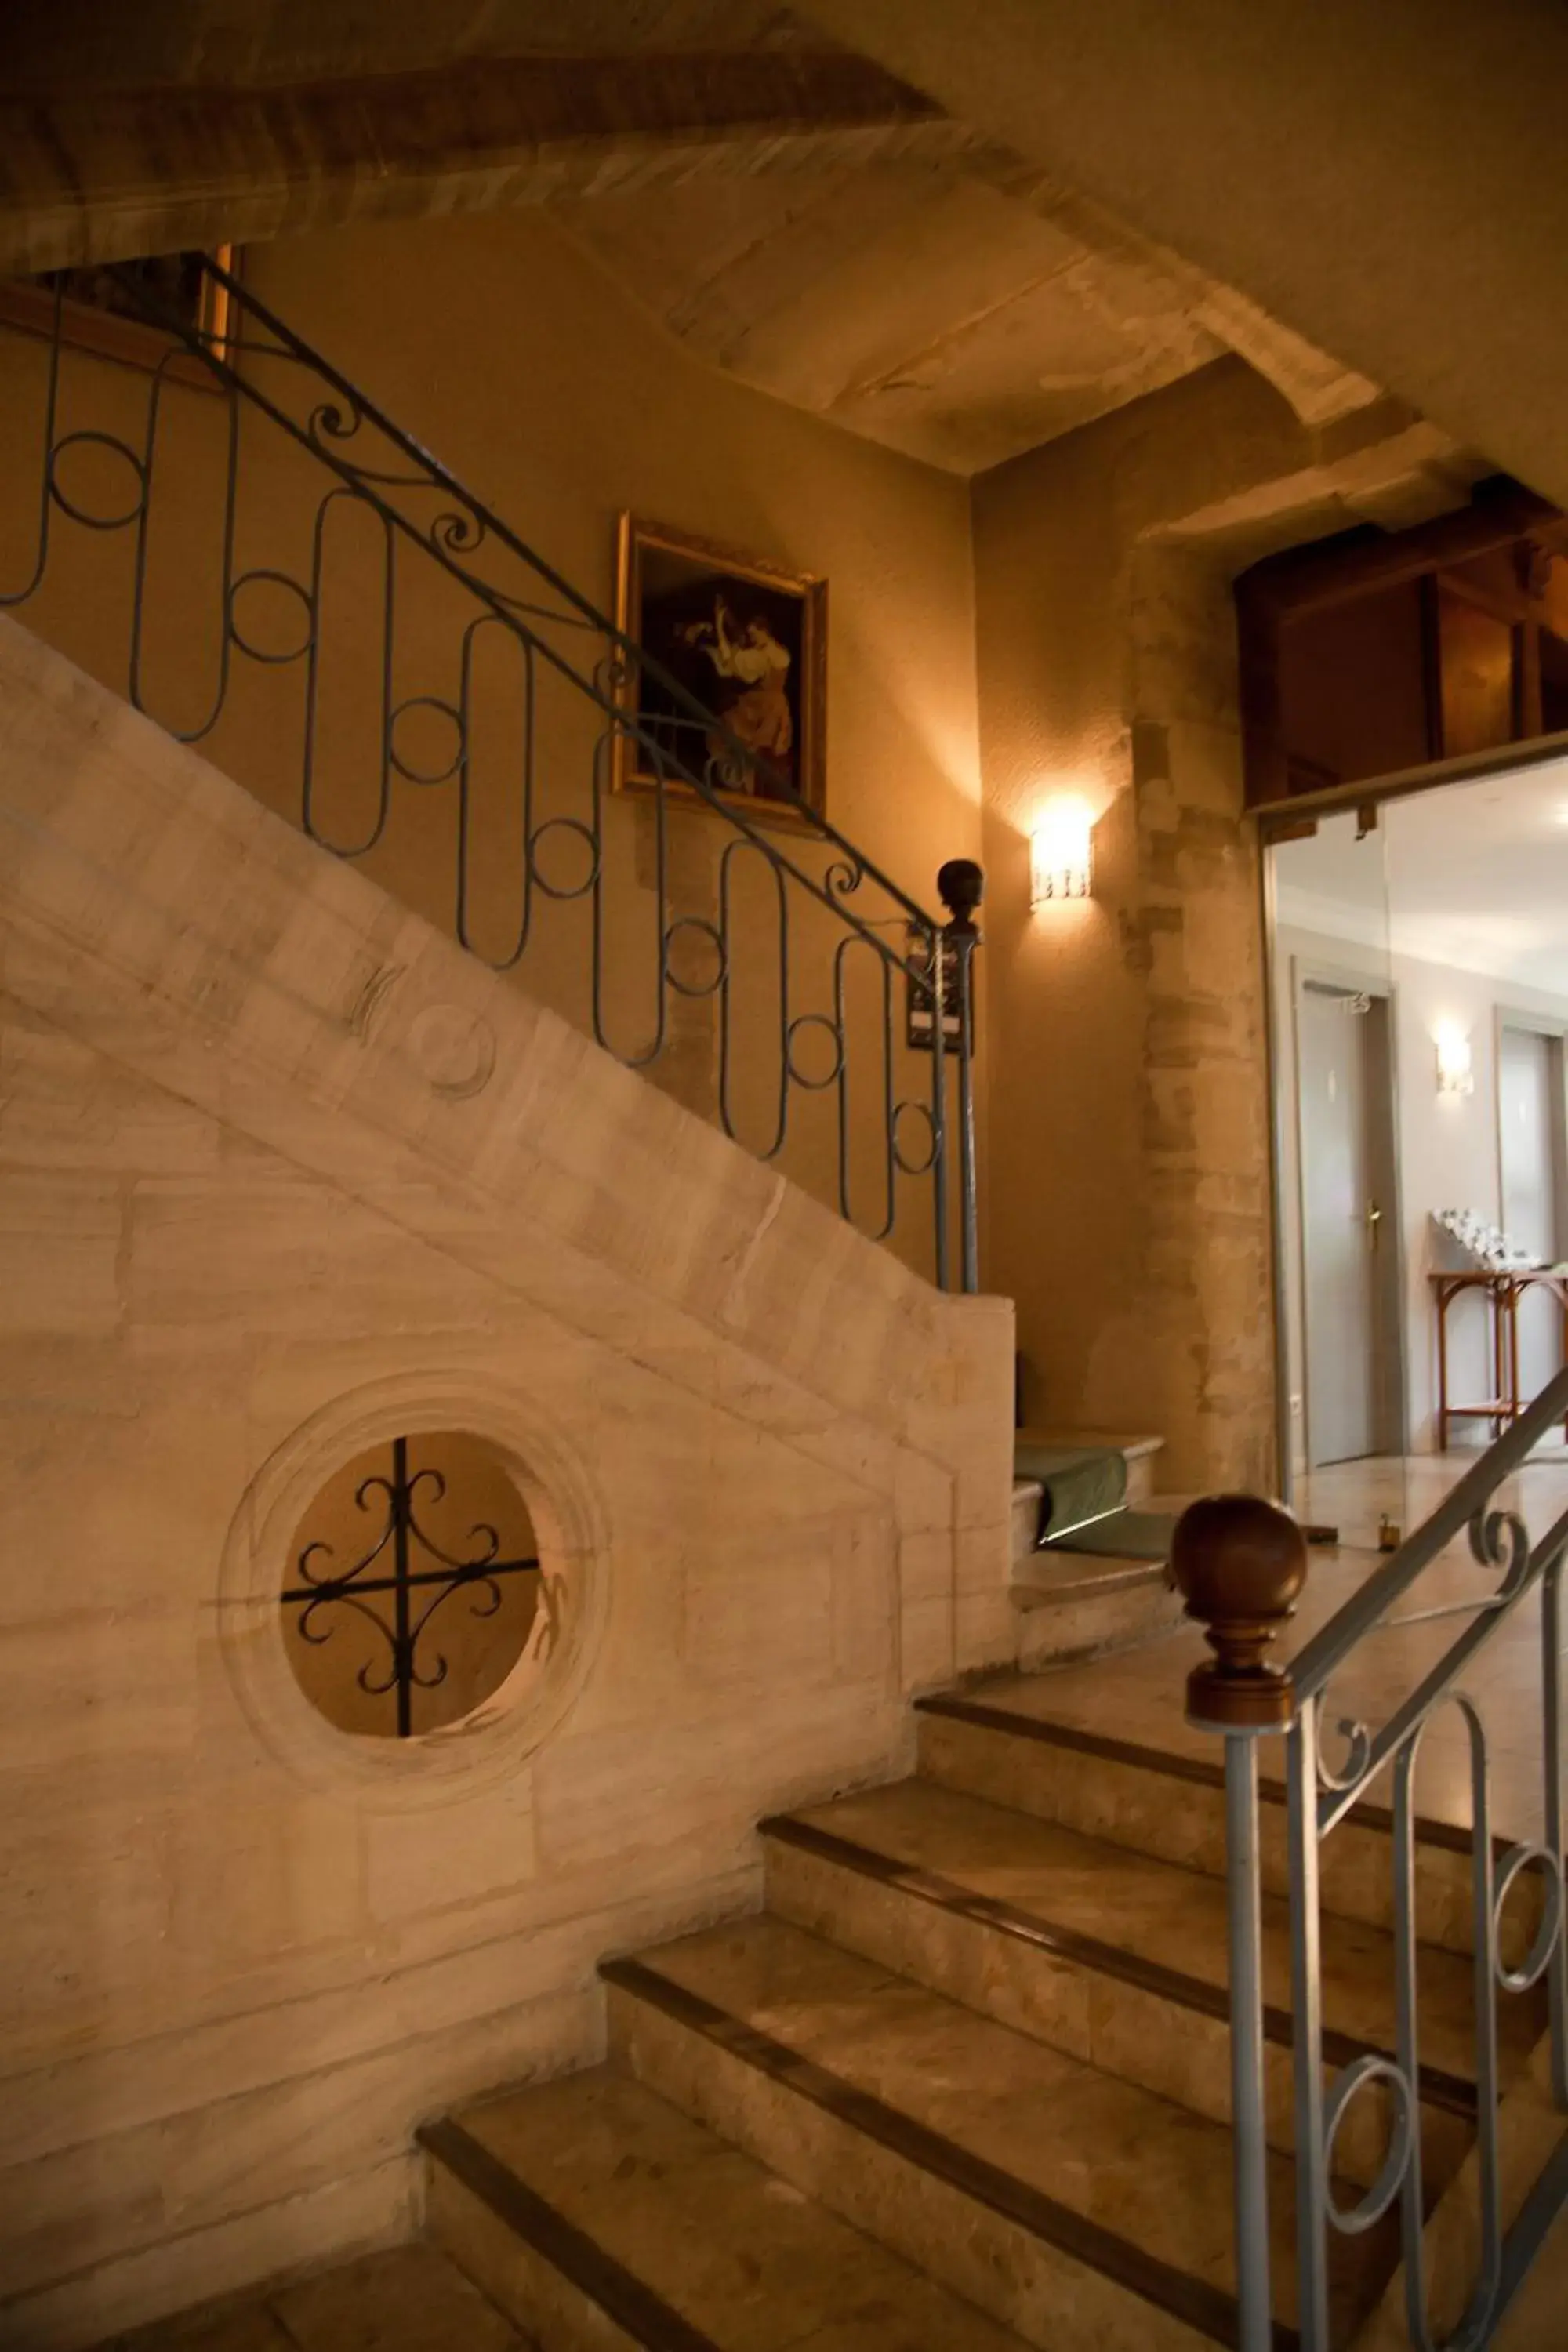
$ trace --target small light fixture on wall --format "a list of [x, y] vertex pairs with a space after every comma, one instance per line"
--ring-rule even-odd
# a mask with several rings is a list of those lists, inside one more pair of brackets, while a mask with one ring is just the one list
[[1062, 794], [1047, 803], [1030, 836], [1030, 904], [1032, 912], [1051, 900], [1087, 898], [1091, 894], [1093, 814], [1088, 803], [1076, 795]]
[[1470, 1037], [1454, 1023], [1446, 1022], [1439, 1024], [1435, 1032], [1437, 1092], [1441, 1095], [1460, 1097], [1473, 1095], [1475, 1083]]

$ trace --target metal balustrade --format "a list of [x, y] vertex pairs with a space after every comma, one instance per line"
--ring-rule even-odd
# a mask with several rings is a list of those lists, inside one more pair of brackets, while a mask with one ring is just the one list
[[[1568, 1936], [1564, 1917], [1563, 1701], [1563, 1570], [1568, 1552], [1568, 1511], [1534, 1543], [1520, 1514], [1491, 1507], [1498, 1490], [1568, 1412], [1566, 1369], [1458, 1482], [1437, 1510], [1280, 1669], [1266, 1654], [1306, 1578], [1305, 1543], [1289, 1515], [1249, 1496], [1215, 1496], [1192, 1507], [1177, 1527], [1172, 1569], [1216, 1655], [1188, 1679], [1188, 1721], [1225, 1737], [1237, 2269], [1241, 2352], [1272, 2352], [1278, 2313], [1270, 2272], [1262, 1980], [1259, 1741], [1285, 1739], [1292, 1991], [1298, 2276], [1295, 2325], [1302, 2352], [1331, 2352], [1329, 2260], [1334, 2233], [1359, 2234], [1397, 2210], [1408, 2342], [1421, 2352], [1473, 2352], [1491, 2342], [1512, 2295], [1568, 2198], [1568, 2135], [1505, 2229], [1499, 2023], [1501, 2001], [1548, 1988], [1551, 2096], [1568, 2112]], [[1478, 2103], [1479, 2261], [1465, 2311], [1445, 2334], [1432, 2321], [1426, 2238], [1430, 2220], [1420, 2129], [1421, 2037], [1415, 1769], [1426, 1729], [1444, 1707], [1456, 1708], [1468, 1741], [1471, 1818], [1468, 1837]], [[1384, 1775], [1392, 1783], [1391, 1859], [1396, 2032], [1393, 2050], [1362, 2053], [1326, 2086], [1321, 1945], [1321, 1851]], [[1492, 1823], [1486, 1723], [1463, 1678], [1529, 1599], [1541, 1596], [1542, 1835], [1497, 1851]], [[1468, 1622], [1377, 1727], [1334, 1705], [1335, 1684], [1382, 1632], [1452, 1618]], [[1369, 2094], [1385, 2098], [1393, 2120], [1378, 2178], [1352, 2203], [1334, 2179], [1333, 2150], [1350, 2104]], [[1498, 1581], [1470, 1598], [1421, 1607], [1422, 1576], [1467, 1528], [1474, 1561]], [[1528, 1950], [1511, 1960], [1503, 1949], [1502, 1916], [1510, 1893], [1531, 1870], [1541, 1874], [1541, 1913]]]
[[[758, 815], [752, 793], [762, 759], [232, 275], [204, 258], [202, 325], [168, 308], [132, 268], [110, 270], [123, 309], [168, 335], [164, 354], [142, 378], [70, 352], [58, 291], [38, 389], [37, 487], [20, 583], [0, 581], [0, 605], [28, 608], [65, 573], [73, 607], [91, 606], [95, 666], [141, 712], [232, 767], [264, 766], [272, 801], [334, 856], [374, 863], [414, 802], [415, 855], [451, 873], [450, 931], [491, 967], [563, 990], [568, 965], [594, 1039], [634, 1068], [651, 1069], [706, 1021], [710, 1115], [759, 1158], [785, 1166], [805, 1097], [826, 1097], [835, 1135], [816, 1148], [841, 1213], [872, 1239], [885, 1240], [923, 1192], [938, 1283], [976, 1288], [973, 962], [981, 869], [955, 859], [937, 877], [950, 919], [939, 922], [773, 772], [768, 797], [789, 794], [785, 826]], [[157, 688], [158, 639], [205, 640], [210, 673], [200, 709], [181, 714]], [[617, 749], [648, 780], [635, 844], [609, 814]], [[169, 587], [162, 539], [180, 527], [202, 552]], [[78, 531], [129, 550], [129, 564], [97, 557], [85, 597]], [[676, 833], [696, 823], [714, 829], [700, 856]], [[628, 868], [654, 908], [638, 932]], [[638, 715], [641, 684], [658, 688], [658, 722]], [[102, 614], [114, 606], [118, 655], [102, 651]], [[216, 397], [193, 420], [193, 379]], [[642, 956], [629, 1013], [626, 970]], [[363, 721], [356, 745], [344, 696]]]

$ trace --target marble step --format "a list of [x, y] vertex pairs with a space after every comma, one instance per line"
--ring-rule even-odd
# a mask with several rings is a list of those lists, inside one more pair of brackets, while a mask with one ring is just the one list
[[1010, 1598], [1021, 1619], [1017, 1662], [1024, 1672], [1036, 1672], [1048, 1665], [1079, 1662], [1143, 1645], [1179, 1627], [1185, 1621], [1183, 1599], [1171, 1586], [1163, 1564], [1047, 1549], [1015, 1561]]
[[[638, 2080], [1045, 2352], [1187, 2352], [1237, 2342], [1229, 2134], [1211, 2121], [767, 1915], [685, 1938], [640, 1958], [606, 1962], [612, 2053]], [[1335, 2341], [1346, 2340], [1393, 2271], [1397, 2249], [1387, 2224], [1334, 2245]], [[1269, 2160], [1278, 2352], [1294, 2352], [1293, 2173], [1288, 2160]]]
[[[1126, 1465], [1125, 1505], [1131, 1509], [1154, 1507], [1157, 1458], [1164, 1442], [1158, 1437], [1121, 1436], [1105, 1433], [1071, 1433], [1020, 1428], [1015, 1434], [1016, 1446], [1033, 1445], [1055, 1449], [1101, 1448], [1121, 1452]], [[1011, 1546], [1015, 1574], [1020, 1574], [1034, 1555], [1042, 1500], [1042, 1486], [1040, 1480], [1020, 1475], [1014, 1480]]]
[[[1225, 1864], [1225, 1799], [1219, 1740], [1189, 1731], [1176, 1717], [1164, 1731], [1143, 1739], [1086, 1727], [1087, 1712], [1109, 1726], [1127, 1719], [1114, 1659], [1101, 1666], [1055, 1674], [998, 1675], [964, 1691], [916, 1701], [920, 1772], [935, 1782], [1194, 1870], [1221, 1876]], [[1320, 1848], [1321, 1900], [1327, 1911], [1386, 1930], [1393, 1922], [1392, 1815], [1384, 1805], [1363, 1800]], [[1416, 1918], [1421, 1941], [1463, 1955], [1474, 1949], [1470, 1833], [1448, 1822], [1419, 1820], [1416, 1832]], [[1264, 1745], [1261, 1783], [1261, 1859], [1265, 1887], [1278, 1896], [1289, 1890], [1283, 1744]], [[1517, 1965], [1540, 1921], [1542, 1902], [1539, 1874], [1529, 1870], [1515, 1884], [1505, 1916], [1504, 1951]], [[1173, 1688], [1179, 1692], [1185, 1660], [1172, 1659]], [[1103, 1705], [1085, 1703], [1103, 1675]]]
[[628, 2076], [601, 2069], [480, 2104], [424, 2132], [429, 2186], [428, 2227], [447, 2252], [542, 2352], [1023, 2352], [1019, 2339]]
[[[779, 1916], [1018, 2030], [1222, 2123], [1229, 2122], [1227, 1926], [1223, 1882], [927, 1781], [913, 1780], [763, 1822], [769, 1907]], [[1438, 2189], [1453, 2176], [1473, 2139], [1477, 2112], [1473, 1963], [1432, 1947], [1420, 1953], [1424, 2149], [1428, 2178]], [[1392, 2053], [1395, 2042], [1394, 1941], [1384, 1930], [1329, 1916], [1321, 1923], [1326, 2068], [1331, 2077], [1363, 2055]], [[1287, 2151], [1294, 2142], [1291, 2001], [1288, 1907], [1272, 1896], [1265, 1903], [1265, 2025], [1271, 2139]], [[1387, 2154], [1390, 2117], [1382, 2089], [1363, 2093], [1347, 2111], [1335, 2153], [1345, 2176], [1370, 2186]], [[1540, 1992], [1502, 2005], [1503, 2087], [1521, 2074], [1546, 2020]]]
[[1153, 1495], [1160, 1454], [1165, 1442], [1159, 1436], [1096, 1431], [1071, 1431], [1037, 1427], [1021, 1427], [1015, 1432], [1015, 1445], [1064, 1450], [1098, 1449], [1121, 1453], [1126, 1465], [1125, 1504], [1133, 1508], [1147, 1506]]

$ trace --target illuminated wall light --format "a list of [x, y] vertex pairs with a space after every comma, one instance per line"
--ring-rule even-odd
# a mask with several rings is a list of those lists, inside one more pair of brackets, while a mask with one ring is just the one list
[[1048, 803], [1030, 836], [1031, 911], [1057, 899], [1084, 899], [1091, 894], [1093, 814], [1088, 803], [1074, 795], [1061, 795]]
[[1470, 1038], [1456, 1024], [1446, 1023], [1439, 1025], [1435, 1034], [1437, 1091], [1440, 1095], [1468, 1096], [1474, 1093], [1474, 1076]]

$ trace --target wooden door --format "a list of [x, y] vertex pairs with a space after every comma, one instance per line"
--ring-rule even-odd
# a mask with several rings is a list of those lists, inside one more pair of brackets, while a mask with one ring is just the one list
[[1393, 1243], [1392, 1202], [1378, 1198], [1372, 1086], [1379, 1057], [1368, 1046], [1374, 999], [1350, 989], [1308, 980], [1298, 1001], [1298, 1066], [1301, 1171], [1308, 1462], [1313, 1467], [1380, 1451], [1385, 1381], [1384, 1318], [1380, 1315], [1376, 1253]]

